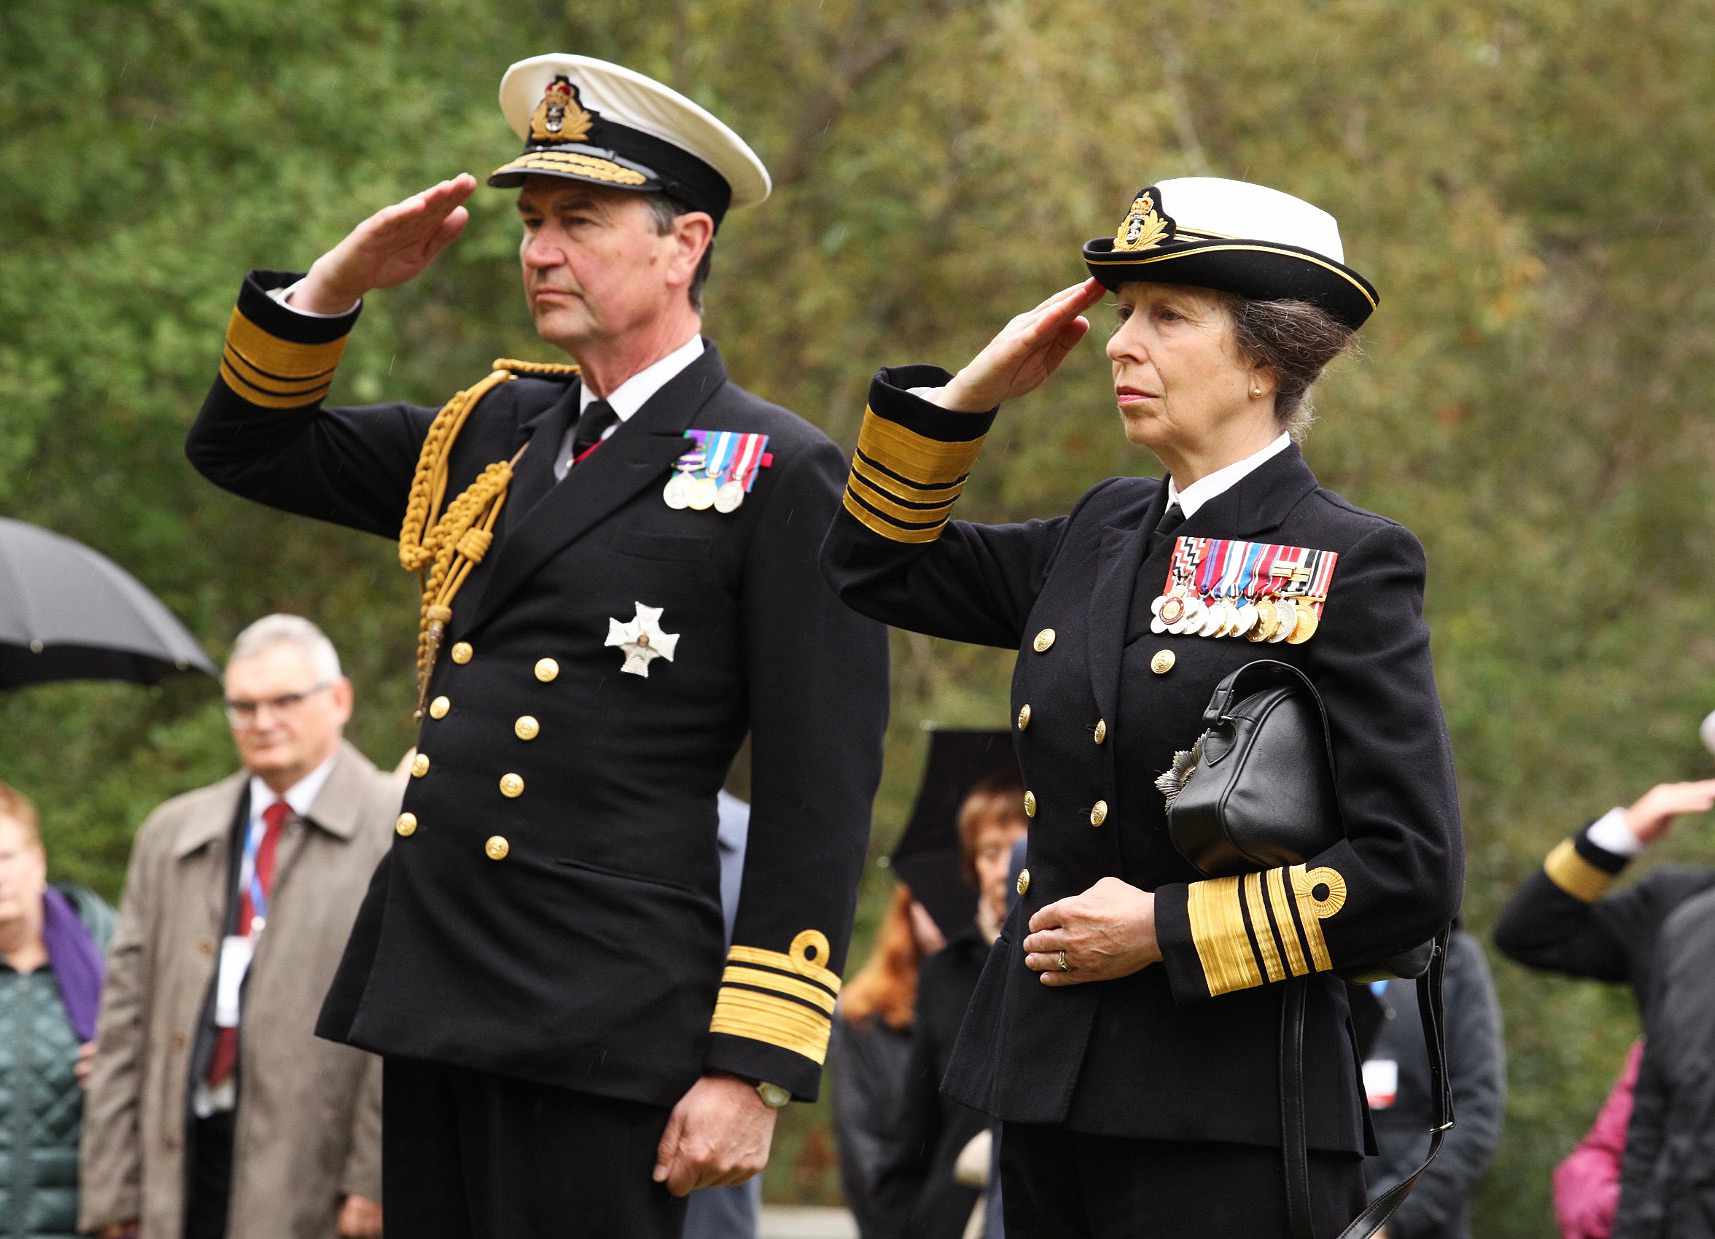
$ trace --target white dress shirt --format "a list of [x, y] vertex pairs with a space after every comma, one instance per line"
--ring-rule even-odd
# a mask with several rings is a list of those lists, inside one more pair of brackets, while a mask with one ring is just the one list
[[1167, 495], [1168, 507], [1178, 503], [1187, 521], [1201, 507], [1233, 486], [1264, 463], [1289, 447], [1291, 443], [1290, 435], [1283, 432], [1262, 449], [1205, 476], [1181, 490], [1173, 479], [1169, 478]]

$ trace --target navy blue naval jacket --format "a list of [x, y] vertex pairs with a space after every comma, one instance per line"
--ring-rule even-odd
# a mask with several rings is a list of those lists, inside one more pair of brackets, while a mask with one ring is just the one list
[[[712, 344], [556, 486], [548, 475], [577, 380], [519, 377], [491, 391], [473, 413], [450, 455], [449, 501], [485, 467], [528, 445], [513, 487], [543, 496], [532, 508], [504, 506], [494, 543], [454, 601], [418, 742], [424, 768], [406, 787], [400, 828], [372, 883], [320, 1018], [319, 1034], [368, 1049], [667, 1106], [708, 1069], [773, 1081], [814, 1098], [847, 944], [879, 767], [887, 694], [886, 630], [843, 607], [816, 571], [816, 547], [838, 501], [843, 455], [815, 427], [731, 383]], [[229, 327], [221, 368], [186, 444], [196, 468], [225, 489], [283, 510], [397, 538], [413, 470], [434, 410], [400, 403], [345, 409], [322, 405], [355, 315], [323, 321], [296, 314], [266, 296], [294, 276], [260, 271], [247, 277]], [[772, 462], [736, 513], [668, 509], [661, 494], [690, 427], [768, 433]], [[752, 806], [744, 877], [730, 951], [723, 944], [715, 797], [747, 732], [752, 740]], [[622, 672], [623, 652], [606, 644], [610, 620], [631, 621], [639, 604], [662, 609], [660, 628], [679, 637], [673, 660], [655, 658], [646, 677]]]
[[[1011, 702], [1016, 752], [1034, 803], [1022, 896], [988, 959], [943, 1085], [954, 1098], [1008, 1120], [1134, 1137], [1279, 1145], [1278, 1050], [1282, 981], [1309, 978], [1305, 1073], [1311, 1148], [1361, 1152], [1370, 1140], [1345, 991], [1334, 969], [1374, 962], [1421, 942], [1453, 916], [1464, 868], [1453, 771], [1422, 612], [1425, 560], [1410, 532], [1323, 489], [1292, 446], [1198, 510], [1177, 533], [1333, 550], [1340, 555], [1318, 632], [1298, 646], [1151, 633], [1148, 600], [1164, 591], [1174, 539], [1151, 551], [1151, 533], [1166, 507], [1164, 480], [1111, 478], [1085, 494], [1067, 516], [1007, 525], [974, 525], [948, 517], [994, 415], [948, 413], [908, 391], [947, 382], [944, 370], [905, 366], [877, 374], [842, 505], [823, 546], [823, 570], [844, 599], [875, 619], [935, 636], [1018, 650]], [[1239, 878], [1203, 880], [1172, 847], [1154, 778], [1194, 741], [1215, 684], [1258, 656], [1290, 661], [1316, 683], [1329, 712], [1346, 840], [1304, 864]], [[1084, 891], [1109, 874], [1153, 892], [1163, 963], [1111, 982], [1049, 989], [1026, 968], [1020, 945], [1030, 916], [1046, 904]]]

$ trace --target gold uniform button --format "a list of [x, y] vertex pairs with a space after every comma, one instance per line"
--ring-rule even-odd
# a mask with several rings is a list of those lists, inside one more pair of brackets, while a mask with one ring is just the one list
[[453, 645], [450, 652], [451, 659], [456, 664], [463, 665], [470, 661], [474, 653], [473, 648], [469, 642], [460, 641]]
[[1024, 896], [1028, 892], [1031, 882], [1031, 877], [1028, 867], [1021, 870], [1016, 882], [1016, 889], [1019, 896]]
[[1104, 743], [1108, 733], [1107, 725], [1104, 720], [1099, 719], [1093, 731], [1093, 739], [1095, 744], [1100, 745]]
[[450, 699], [443, 695], [437, 697], [430, 703], [428, 711], [430, 717], [436, 720], [443, 719], [448, 713], [450, 709]]
[[1101, 827], [1105, 821], [1108, 813], [1108, 803], [1104, 800], [1098, 800], [1092, 807], [1090, 814], [1090, 822], [1092, 827]]
[[535, 677], [541, 682], [546, 683], [551, 682], [557, 678], [560, 669], [556, 659], [545, 657], [535, 663], [534, 671]]
[[487, 839], [484, 846], [485, 855], [491, 860], [498, 861], [504, 860], [509, 855], [510, 847], [508, 840], [504, 837], [499, 835], [494, 835]]
[[418, 827], [418, 820], [415, 814], [409, 812], [405, 812], [400, 814], [396, 820], [395, 827], [396, 834], [403, 838], [409, 838], [415, 833]]
[[1023, 802], [1026, 815], [1032, 818], [1035, 816], [1037, 808], [1037, 800], [1032, 791], [1027, 790], [1024, 794]]
[[1044, 628], [1037, 633], [1033, 640], [1033, 649], [1039, 654], [1044, 653], [1054, 644], [1056, 637], [1055, 629], [1049, 628]]
[[499, 788], [502, 795], [508, 798], [517, 798], [525, 791], [525, 784], [523, 778], [516, 773], [508, 772], [502, 776], [499, 782]]
[[1017, 726], [1020, 731], [1025, 730], [1029, 725], [1032, 715], [1032, 710], [1030, 705], [1026, 702], [1020, 709], [1017, 716]]
[[540, 729], [539, 721], [533, 716], [525, 715], [520, 717], [515, 721], [514, 728], [515, 734], [520, 740], [527, 741], [533, 740], [538, 736]]
[[427, 774], [430, 768], [430, 759], [426, 754], [419, 752], [413, 759], [411, 770], [412, 776], [420, 778]]
[[1176, 662], [1176, 655], [1172, 650], [1164, 649], [1157, 651], [1151, 659], [1150, 664], [1151, 670], [1158, 675], [1164, 675], [1172, 669]]

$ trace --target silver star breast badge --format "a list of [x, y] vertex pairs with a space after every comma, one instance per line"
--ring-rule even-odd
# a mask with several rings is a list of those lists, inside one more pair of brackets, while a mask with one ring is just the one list
[[622, 672], [648, 678], [650, 663], [658, 657], [672, 662], [680, 635], [665, 633], [658, 624], [665, 608], [650, 607], [640, 602], [635, 602], [635, 616], [627, 623], [611, 617], [605, 646], [618, 646], [625, 656]]

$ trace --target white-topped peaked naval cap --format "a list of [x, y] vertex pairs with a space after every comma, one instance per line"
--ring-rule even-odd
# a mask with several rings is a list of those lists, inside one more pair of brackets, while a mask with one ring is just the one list
[[624, 190], [666, 193], [694, 209], [708, 211], [718, 223], [728, 208], [760, 204], [772, 190], [768, 171], [751, 147], [727, 125], [691, 99], [653, 79], [618, 64], [576, 54], [550, 53], [519, 61], [507, 70], [500, 85], [499, 102], [509, 125], [525, 143], [524, 152], [489, 176], [489, 185], [516, 187], [528, 175], [558, 176]]
[[1083, 255], [1092, 274], [1110, 288], [1136, 281], [1179, 283], [1209, 287], [1261, 300], [1298, 299], [1317, 304], [1353, 328], [1360, 326], [1379, 303], [1379, 294], [1368, 280], [1347, 265], [1336, 218], [1311, 203], [1266, 186], [1222, 178], [1190, 177], [1165, 180], [1139, 190], [1115, 234], [1087, 242]]

